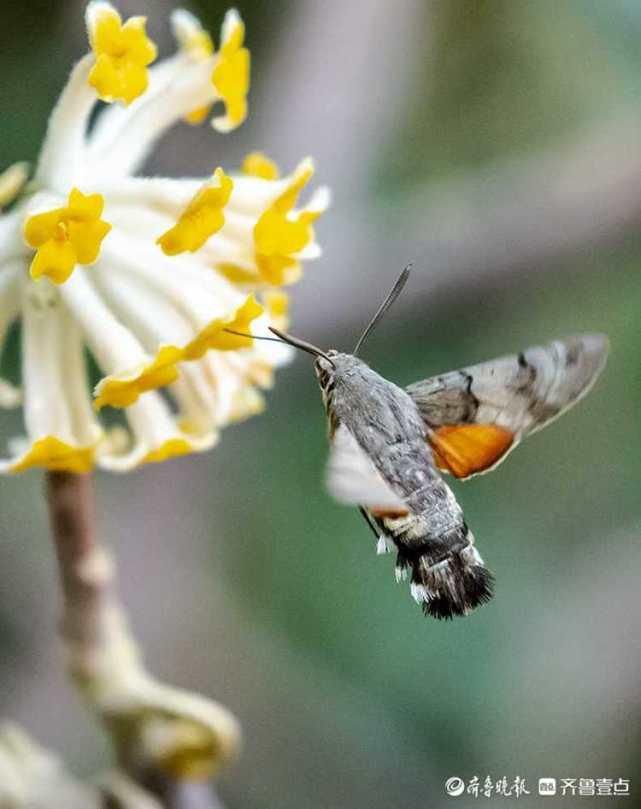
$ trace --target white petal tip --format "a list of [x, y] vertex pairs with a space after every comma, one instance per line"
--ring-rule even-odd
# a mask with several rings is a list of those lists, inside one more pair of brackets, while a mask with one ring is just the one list
[[225, 40], [232, 32], [235, 26], [243, 22], [237, 8], [230, 8], [225, 15], [222, 26], [222, 39]]
[[308, 245], [300, 251], [293, 256], [299, 260], [313, 260], [319, 258], [322, 254], [322, 249], [317, 243], [313, 242]]
[[214, 130], [222, 134], [226, 134], [234, 130], [237, 126], [226, 115], [211, 119], [211, 125]]
[[201, 24], [197, 17], [192, 13], [185, 9], [180, 8], [172, 11], [170, 18], [171, 29], [175, 36], [179, 37], [179, 34], [192, 32], [201, 29]]
[[105, 0], [90, 0], [86, 8], [85, 15], [86, 24], [90, 32], [94, 29], [100, 16], [106, 13], [117, 13], [116, 9], [110, 3]]
[[307, 205], [305, 206], [305, 210], [317, 213], [323, 213], [330, 207], [332, 200], [331, 189], [327, 186], [322, 186], [315, 190]]
[[294, 177], [298, 177], [302, 175], [313, 174], [315, 170], [315, 165], [314, 160], [311, 156], [307, 156], [300, 161], [293, 173]]

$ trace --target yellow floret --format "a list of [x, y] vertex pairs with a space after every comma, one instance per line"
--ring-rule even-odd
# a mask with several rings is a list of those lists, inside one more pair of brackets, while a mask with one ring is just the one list
[[61, 284], [67, 280], [77, 264], [89, 265], [94, 263], [98, 258], [102, 241], [111, 229], [111, 225], [100, 218], [104, 207], [104, 200], [101, 194], [85, 195], [74, 187], [69, 196], [67, 206], [55, 209], [31, 216], [26, 221], [24, 227], [24, 237], [27, 244], [37, 250], [30, 267], [31, 278], [37, 279], [44, 275], [48, 276], [54, 283]]
[[291, 283], [300, 277], [300, 264], [294, 256], [312, 241], [314, 237], [312, 225], [321, 213], [314, 211], [303, 211], [295, 215], [291, 213], [300, 192], [314, 172], [311, 165], [304, 168], [292, 184], [260, 217], [254, 228], [254, 243], [256, 264], [262, 278], [270, 284], [279, 285]]
[[184, 349], [184, 358], [188, 360], [198, 359], [211, 349], [229, 351], [252, 346], [252, 337], [243, 337], [229, 332], [249, 333], [251, 322], [263, 313], [263, 308], [251, 294], [231, 318], [218, 318], [214, 320], [197, 335]]
[[141, 367], [122, 377], [108, 376], [101, 380], [96, 387], [95, 392], [94, 408], [98, 410], [107, 405], [118, 408], [128, 407], [136, 401], [142, 393], [165, 386], [175, 381], [178, 376], [177, 363], [182, 360], [183, 356], [181, 349], [168, 345], [160, 348], [152, 360]]
[[222, 228], [225, 221], [223, 211], [233, 190], [233, 181], [218, 167], [212, 179], [201, 188], [189, 203], [179, 219], [176, 225], [159, 237], [157, 241], [166, 255], [173, 256], [187, 251], [194, 252], [204, 245], [209, 238]]
[[261, 178], [261, 179], [274, 180], [278, 179], [280, 174], [277, 164], [261, 152], [256, 151], [247, 155], [243, 161], [241, 169], [244, 174]]
[[93, 468], [95, 450], [94, 446], [86, 447], [76, 447], [66, 443], [53, 436], [47, 436], [34, 442], [27, 452], [16, 463], [11, 466], [10, 471], [14, 473], [22, 472], [35, 467], [43, 468], [53, 471], [66, 471], [79, 474], [89, 472]]
[[226, 106], [226, 114], [213, 120], [213, 125], [218, 131], [227, 132], [237, 127], [245, 120], [247, 113], [246, 99], [250, 82], [250, 53], [243, 45], [246, 27], [236, 12], [232, 10], [227, 14], [223, 27], [222, 40], [217, 62], [212, 75], [212, 82], [218, 94]]
[[178, 366], [180, 362], [199, 359], [209, 350], [227, 351], [251, 346], [252, 338], [230, 334], [227, 329], [245, 333], [249, 331], [252, 321], [263, 312], [263, 308], [252, 295], [229, 317], [214, 319], [198, 332], [196, 336], [184, 346], [166, 345], [160, 347], [153, 358], [128, 372], [118, 375], [111, 375], [102, 379], [95, 388], [94, 409], [99, 410], [105, 406], [120, 408], [128, 407], [136, 402], [142, 393], [169, 385], [178, 378]]
[[167, 440], [160, 446], [148, 452], [142, 459], [141, 463], [158, 463], [163, 462], [172, 458], [179, 457], [193, 452], [194, 448], [188, 440], [181, 438], [173, 438]]
[[96, 89], [99, 97], [106, 102], [121, 101], [128, 105], [145, 91], [148, 85], [148, 65], [155, 60], [157, 53], [156, 45], [147, 37], [145, 29], [146, 18], [141, 16], [131, 17], [123, 24], [119, 13], [107, 3], [96, 3], [90, 5], [88, 14], [90, 43], [96, 58], [96, 62], [89, 75], [89, 84]]

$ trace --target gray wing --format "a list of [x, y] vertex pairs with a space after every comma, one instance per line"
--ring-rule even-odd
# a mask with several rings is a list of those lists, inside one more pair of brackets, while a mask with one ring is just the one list
[[[589, 391], [604, 367], [608, 352], [608, 339], [601, 334], [574, 336], [520, 353], [465, 368], [416, 383], [406, 388], [427, 425], [427, 433], [440, 467], [462, 478], [493, 468], [523, 437], [544, 427], [571, 407]], [[448, 454], [451, 449], [460, 465], [448, 463]], [[465, 464], [466, 454], [479, 456]]]

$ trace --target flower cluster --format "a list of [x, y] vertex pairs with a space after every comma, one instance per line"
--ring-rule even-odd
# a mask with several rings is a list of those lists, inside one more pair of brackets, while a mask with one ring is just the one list
[[[156, 48], [147, 35], [143, 16], [123, 20], [110, 3], [93, 0], [85, 12], [91, 51], [76, 64], [53, 112], [33, 179], [29, 180], [23, 163], [0, 174], [0, 179], [0, 319], [0, 340], [15, 320], [20, 321], [22, 346], [21, 390], [0, 379], [0, 407], [23, 406], [26, 437], [11, 440], [0, 472], [19, 472], [33, 467], [84, 472], [96, 465], [116, 471], [212, 447], [222, 426], [260, 412], [263, 402], [260, 389], [270, 386], [274, 368], [289, 358], [288, 348], [232, 333], [265, 333], [268, 325], [285, 325], [288, 299], [283, 287], [299, 279], [302, 262], [320, 255], [312, 225], [328, 204], [328, 190], [320, 188], [303, 207], [297, 207], [298, 196], [313, 174], [313, 163], [307, 158], [289, 175], [281, 176], [275, 164], [259, 152], [249, 155], [236, 175], [215, 166], [207, 179], [143, 178], [135, 174], [158, 138], [175, 122], [199, 123], [211, 117], [214, 104], [224, 109], [210, 120], [217, 132], [229, 132], [246, 119], [250, 64], [243, 23], [235, 10], [226, 13], [218, 51], [198, 20], [186, 11], [175, 11], [171, 18], [178, 51], [155, 65]], [[125, 415], [106, 426], [98, 417], [104, 407]], [[88, 356], [101, 373], [90, 396]], [[92, 112], [99, 99], [107, 104], [95, 117]]]

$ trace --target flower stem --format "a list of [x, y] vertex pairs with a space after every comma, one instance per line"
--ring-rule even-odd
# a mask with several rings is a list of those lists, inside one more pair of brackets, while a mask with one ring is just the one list
[[58, 563], [64, 601], [63, 620], [61, 630], [65, 642], [81, 642], [87, 645], [97, 642], [100, 607], [105, 582], [100, 582], [88, 575], [87, 563], [98, 550], [96, 534], [94, 501], [91, 477], [87, 475], [78, 475], [66, 472], [48, 472], [46, 476], [47, 497], [53, 540]]
[[52, 533], [58, 562], [63, 598], [61, 633], [70, 674], [92, 711], [97, 714], [109, 732], [120, 768], [155, 794], [168, 809], [186, 809], [193, 806], [212, 809], [218, 805], [203, 784], [216, 769], [233, 755], [238, 746], [239, 730], [233, 717], [221, 706], [199, 696], [158, 683], [145, 669], [116, 592], [115, 569], [110, 556], [97, 539], [92, 476], [50, 470], [46, 475], [46, 487]]

